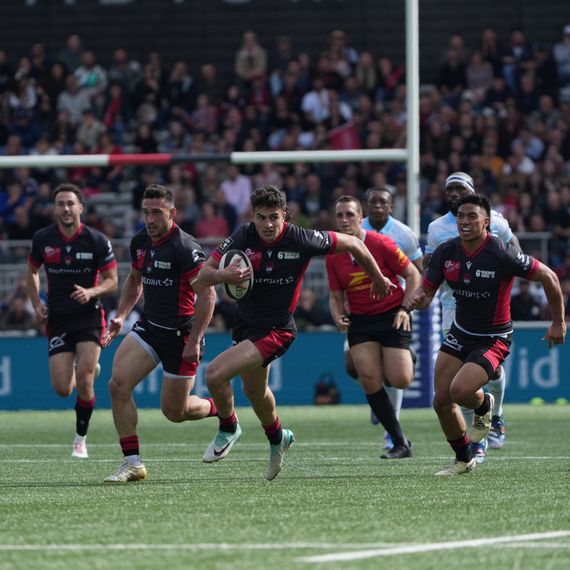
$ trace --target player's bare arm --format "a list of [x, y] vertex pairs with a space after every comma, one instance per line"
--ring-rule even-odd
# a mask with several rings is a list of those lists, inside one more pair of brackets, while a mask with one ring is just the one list
[[89, 288], [84, 288], [76, 284], [74, 286], [74, 292], [69, 296], [73, 299], [81, 304], [85, 304], [94, 298], [103, 296], [113, 292], [118, 288], [118, 276], [116, 267], [101, 273], [101, 281], [97, 286]]
[[365, 271], [372, 281], [371, 298], [382, 298], [391, 294], [394, 289], [396, 289], [396, 285], [383, 275], [375, 260], [362, 240], [352, 236], [336, 232], [337, 241], [335, 253], [340, 253], [347, 252], [351, 253], [359, 264]]
[[108, 346], [113, 339], [119, 334], [125, 319], [131, 311], [139, 299], [142, 293], [142, 283], [141, 272], [132, 267], [123, 285], [115, 318], [111, 319], [108, 330], [103, 341], [103, 346]]
[[556, 274], [547, 266], [539, 262], [538, 269], [530, 280], [539, 282], [542, 284], [550, 309], [552, 316], [552, 323], [543, 339], [548, 341], [549, 349], [554, 345], [561, 344], [565, 342], [566, 329], [564, 301], [560, 283]]
[[46, 321], [48, 316], [48, 310], [46, 305], [41, 300], [39, 295], [40, 291], [40, 285], [39, 268], [38, 268], [28, 263], [28, 267], [26, 275], [26, 290], [33, 306], [38, 323], [42, 323]]
[[424, 285], [420, 285], [413, 293], [410, 299], [408, 305], [411, 310], [419, 309], [420, 310], [427, 309], [431, 303], [434, 297], [437, 290], [425, 287]]
[[239, 260], [223, 269], [219, 269], [219, 262], [210, 256], [202, 267], [198, 276], [193, 286], [212, 286], [221, 283], [227, 283], [238, 284], [251, 277], [251, 271], [249, 267], [243, 268], [238, 268]]
[[346, 332], [350, 323], [349, 317], [345, 313], [344, 309], [345, 305], [345, 301], [343, 292], [339, 290], [329, 290], [329, 306], [330, 312], [337, 329], [341, 332]]
[[211, 320], [214, 311], [216, 299], [216, 294], [213, 286], [202, 285], [194, 280], [191, 284], [197, 296], [195, 303], [195, 310], [194, 319], [192, 323], [192, 328], [183, 352], [182, 358], [188, 362], [198, 362], [200, 358], [200, 349], [201, 341]]
[[400, 275], [404, 278], [406, 282], [405, 293], [402, 302], [402, 306], [396, 313], [393, 323], [394, 327], [398, 329], [402, 328], [403, 330], [407, 331], [411, 330], [411, 320], [409, 304], [413, 294], [421, 284], [421, 276], [415, 264], [409, 263]]

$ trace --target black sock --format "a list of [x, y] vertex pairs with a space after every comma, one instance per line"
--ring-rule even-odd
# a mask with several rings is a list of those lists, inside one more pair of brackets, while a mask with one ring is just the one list
[[393, 406], [384, 387], [376, 393], [366, 395], [367, 400], [371, 408], [378, 419], [393, 441], [394, 445], [407, 445], [407, 441], [404, 436]]
[[76, 433], [81, 436], [85, 436], [88, 430], [90, 419], [92, 415], [94, 408], [95, 401], [94, 397], [91, 401], [85, 401], [78, 398], [77, 399], [75, 407], [76, 417]]
[[479, 416], [483, 416], [489, 411], [490, 407], [490, 397], [488, 393], [485, 393], [483, 402], [480, 407], [477, 408], [472, 411]]

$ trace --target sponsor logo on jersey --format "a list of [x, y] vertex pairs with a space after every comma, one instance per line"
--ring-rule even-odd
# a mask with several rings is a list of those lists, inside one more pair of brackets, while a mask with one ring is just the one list
[[143, 285], [153, 286], [158, 287], [171, 287], [174, 285], [174, 281], [169, 278], [162, 279], [154, 278], [149, 278], [143, 275], [142, 280]]
[[275, 278], [267, 277], [263, 278], [257, 277], [254, 279], [255, 284], [276, 286], [289, 285], [295, 282], [295, 276], [288, 276], [286, 277]]
[[61, 248], [57, 247], [46, 246], [44, 249], [44, 263], [61, 263]]
[[76, 255], [76, 259], [81, 260], [92, 260], [93, 258], [93, 253], [89, 252], [77, 252]]
[[461, 289], [454, 289], [453, 293], [455, 297], [463, 297], [471, 299], [486, 299], [491, 298], [492, 294], [488, 291], [480, 292]]
[[274, 267], [274, 263], [272, 262], [267, 262], [265, 265], [265, 269], [267, 273], [269, 273], [273, 271]]
[[459, 261], [450, 260], [446, 260], [444, 264], [444, 279], [451, 281], [456, 281], [459, 279], [460, 265]]
[[138, 249], [136, 250], [136, 254], [137, 262], [138, 262], [145, 257], [146, 251], [145, 249]]
[[371, 283], [368, 276], [364, 271], [357, 272], [351, 273], [349, 275], [351, 279], [346, 288], [352, 292], [354, 292], [369, 289], [371, 288]]
[[281, 260], [295, 260], [300, 259], [300, 252], [280, 251], [279, 251], [277, 255], [278, 259]]
[[64, 262], [66, 265], [70, 265], [72, 261], [72, 257], [70, 256], [65, 256], [64, 258]]
[[476, 274], [475, 272], [476, 277], [478, 277], [487, 279], [491, 279], [495, 278], [495, 271], [483, 270], [476, 270]]
[[470, 284], [471, 282], [471, 275], [466, 273], [467, 274], [464, 274], [463, 280], [465, 284]]
[[[250, 248], [246, 248], [244, 252], [249, 259], [252, 265], [254, 272], [260, 270], [262, 258], [262, 251], [254, 250]], [[272, 250], [268, 250], [267, 253], [268, 258], [271, 258]]]
[[154, 262], [154, 267], [160, 269], [171, 269], [171, 262], [167, 262], [156, 260]]

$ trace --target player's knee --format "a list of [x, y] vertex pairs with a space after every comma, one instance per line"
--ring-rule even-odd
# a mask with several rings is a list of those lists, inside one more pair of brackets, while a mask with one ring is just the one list
[[460, 385], [456, 383], [453, 383], [450, 388], [450, 395], [453, 401], [460, 405], [465, 405], [469, 403], [473, 396], [473, 392], [470, 388]]
[[161, 410], [164, 416], [170, 421], [175, 423], [179, 423], [184, 421], [184, 410], [178, 407], [171, 405], [167, 403], [162, 403]]
[[433, 401], [433, 408], [438, 416], [446, 413], [446, 411], [450, 411], [452, 407], [452, 402], [448, 395], [435, 393]]
[[108, 385], [110, 394], [112, 399], [118, 400], [122, 400], [127, 399], [131, 397], [131, 392], [126, 386], [126, 382], [124, 382], [121, 376], [114, 373], [110, 380]]
[[213, 362], [214, 363], [209, 364], [205, 372], [205, 379], [207, 386], [210, 391], [214, 390], [220, 387], [225, 384], [226, 380], [226, 375], [222, 367]]
[[69, 385], [54, 385], [53, 388], [54, 388], [54, 392], [60, 397], [65, 398], [69, 397], [72, 394], [73, 390], [73, 386]]

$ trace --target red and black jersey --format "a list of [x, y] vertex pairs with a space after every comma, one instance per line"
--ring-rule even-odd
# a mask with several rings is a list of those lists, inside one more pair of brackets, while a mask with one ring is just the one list
[[28, 262], [37, 269], [43, 264], [46, 272], [48, 291], [48, 305], [50, 320], [56, 315], [66, 315], [87, 312], [99, 306], [99, 299], [93, 299], [83, 305], [70, 297], [75, 290], [74, 285], [78, 285], [84, 288], [90, 288], [97, 285], [99, 273], [112, 269], [117, 266], [111, 243], [103, 233], [82, 224], [71, 238], [66, 237], [59, 229], [57, 224], [53, 224], [36, 232], [33, 237], [31, 253]]
[[190, 282], [198, 273], [206, 258], [202, 248], [193, 237], [180, 229], [177, 225], [173, 225], [168, 234], [158, 241], [152, 241], [145, 228], [138, 232], [131, 241], [130, 247], [132, 266], [141, 272], [144, 297], [144, 316], [152, 324], [169, 329], [183, 329], [190, 325], [194, 312], [195, 293]]
[[231, 249], [243, 250], [252, 263], [254, 274], [254, 285], [250, 293], [237, 303], [237, 315], [243, 320], [255, 326], [291, 330], [295, 328], [293, 314], [298, 303], [302, 278], [311, 258], [315, 256], [333, 253], [336, 245], [336, 236], [335, 232], [308, 230], [286, 222], [281, 235], [273, 242], [269, 244], [260, 237], [253, 222], [241, 227], [219, 245], [210, 255], [219, 262], [224, 253]]
[[460, 238], [451, 239], [437, 247], [431, 257], [423, 279], [424, 287], [435, 289], [445, 280], [451, 288], [456, 302], [455, 323], [462, 332], [484, 335], [502, 335], [512, 331], [510, 308], [510, 295], [514, 276], [531, 279], [538, 267], [538, 261], [522, 252], [511, 244], [505, 244], [497, 238], [488, 234], [486, 240], [475, 252], [469, 253], [462, 246]]
[[391, 295], [377, 300], [371, 299], [370, 293], [372, 285], [372, 281], [365, 271], [361, 268], [351, 254], [347, 252], [327, 257], [326, 264], [330, 290], [344, 291], [349, 307], [350, 313], [356, 315], [378, 315], [402, 305], [404, 291], [398, 278], [410, 262], [408, 258], [389, 236], [382, 234], [366, 231], [364, 242], [377, 263], [382, 273], [394, 283], [397, 287]]

